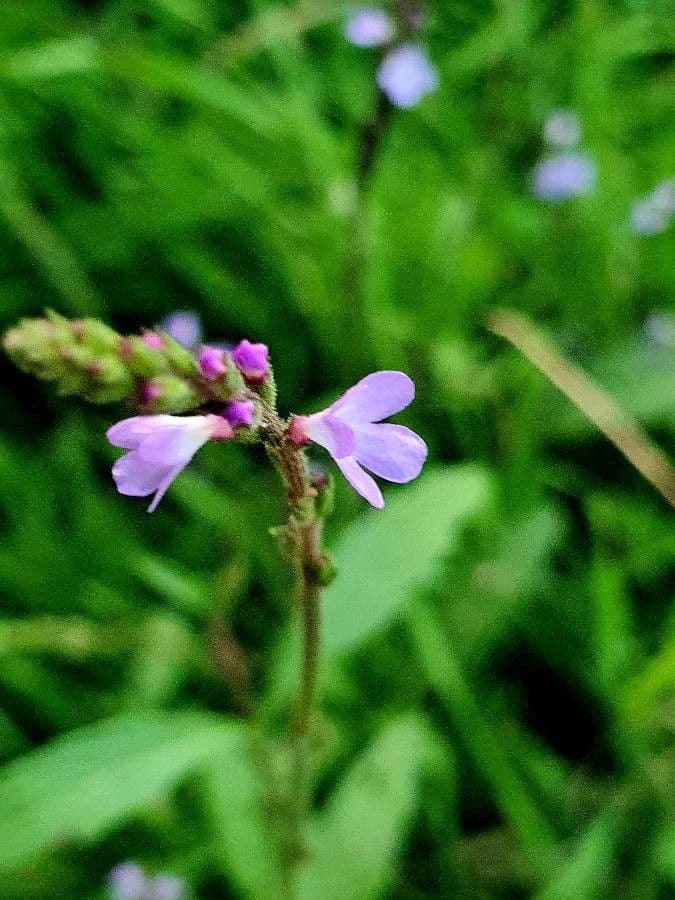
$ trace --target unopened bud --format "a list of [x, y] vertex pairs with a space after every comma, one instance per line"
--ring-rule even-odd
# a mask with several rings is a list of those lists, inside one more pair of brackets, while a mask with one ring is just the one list
[[177, 376], [163, 375], [149, 380], [143, 385], [144, 396], [147, 403], [147, 413], [179, 413], [193, 409], [199, 405], [199, 399], [191, 385]]

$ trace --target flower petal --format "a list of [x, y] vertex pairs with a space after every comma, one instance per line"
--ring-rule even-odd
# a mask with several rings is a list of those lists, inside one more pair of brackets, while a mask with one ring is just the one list
[[212, 429], [207, 416], [179, 417], [166, 416], [170, 422], [155, 430], [143, 439], [138, 448], [139, 455], [148, 462], [166, 466], [186, 465], [194, 455], [211, 437]]
[[354, 457], [350, 456], [334, 460], [347, 480], [356, 491], [374, 507], [380, 509], [384, 507], [384, 500], [381, 491], [372, 477], [362, 469]]
[[324, 412], [307, 417], [305, 424], [305, 433], [311, 440], [325, 448], [336, 461], [344, 457], [350, 456], [355, 451], [355, 438], [351, 427], [345, 422]]
[[397, 483], [406, 483], [419, 475], [428, 453], [425, 442], [415, 433], [409, 429], [400, 425], [386, 423], [361, 425], [354, 429], [356, 436], [356, 458], [360, 464], [378, 476]]
[[176, 478], [185, 467], [184, 465], [178, 465], [169, 470], [164, 470], [164, 474], [158, 486], [153, 500], [148, 508], [148, 513], [153, 513], [161, 500], [170, 486]]
[[412, 402], [415, 394], [414, 384], [408, 376], [399, 371], [379, 371], [366, 376], [350, 389], [327, 410], [329, 414], [351, 423], [370, 423], [377, 422], [404, 409]]
[[113, 466], [112, 473], [119, 493], [128, 496], [142, 497], [155, 493], [171, 468], [154, 464], [142, 459], [136, 451], [132, 451], [121, 457]]
[[112, 446], [133, 450], [137, 449], [141, 441], [160, 428], [170, 425], [174, 417], [166, 415], [157, 415], [153, 416], [138, 416], [122, 420], [111, 427], [107, 432], [107, 437]]

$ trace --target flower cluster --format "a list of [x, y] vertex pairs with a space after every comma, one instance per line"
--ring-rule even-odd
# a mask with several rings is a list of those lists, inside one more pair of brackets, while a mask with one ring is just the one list
[[114, 867], [109, 874], [107, 887], [109, 897], [113, 900], [181, 900], [185, 895], [185, 886], [183, 880], [173, 875], [162, 874], [152, 877], [147, 876], [141, 866], [133, 862], [125, 862]]
[[597, 169], [592, 159], [585, 153], [576, 149], [581, 137], [581, 127], [578, 117], [572, 112], [565, 110], [556, 110], [548, 118], [544, 127], [544, 136], [551, 149], [548, 155], [538, 162], [532, 174], [532, 190], [537, 198], [550, 202], [558, 202], [577, 196], [593, 193], [597, 178]]
[[392, 104], [401, 108], [409, 108], [415, 105], [424, 97], [438, 88], [439, 80], [437, 71], [424, 48], [408, 38], [419, 27], [421, 18], [418, 12], [411, 13], [404, 22], [397, 22], [384, 10], [372, 7], [364, 7], [354, 11], [348, 19], [345, 28], [346, 40], [360, 48], [389, 46], [389, 50], [380, 64], [377, 73], [377, 84]]
[[[414, 383], [402, 372], [378, 372], [365, 377], [324, 412], [283, 420], [276, 414], [274, 381], [267, 345], [243, 340], [231, 348], [202, 344], [198, 320], [178, 313], [164, 323], [174, 336], [163, 330], [146, 330], [139, 336], [121, 336], [95, 320], [70, 321], [54, 315], [39, 320], [25, 320], [5, 335], [4, 346], [19, 366], [43, 379], [56, 381], [62, 392], [77, 393], [100, 402], [125, 399], [141, 413], [121, 420], [106, 432], [110, 444], [125, 451], [111, 470], [119, 493], [135, 497], [152, 497], [148, 512], [153, 512], [170, 486], [201, 448], [210, 441], [261, 441], [276, 453], [282, 445], [297, 454], [301, 446], [312, 441], [327, 449], [353, 488], [375, 507], [384, 506], [382, 494], [368, 471], [391, 482], [408, 482], [419, 474], [426, 457], [426, 444], [415, 434], [401, 425], [381, 424], [381, 420], [404, 409], [414, 398]], [[307, 475], [305, 488], [312, 499], [320, 496]], [[116, 390], [101, 390], [111, 386], [111, 373], [117, 373]]]
[[675, 180], [671, 179], [658, 184], [649, 195], [635, 202], [631, 210], [630, 223], [634, 233], [642, 235], [650, 235], [664, 232], [668, 227], [675, 211]]

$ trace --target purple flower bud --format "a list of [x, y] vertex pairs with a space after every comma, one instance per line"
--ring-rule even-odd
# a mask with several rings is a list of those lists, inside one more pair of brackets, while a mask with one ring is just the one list
[[377, 78], [378, 85], [393, 105], [403, 108], [409, 108], [415, 105], [425, 96], [438, 88], [439, 80], [437, 71], [431, 62], [425, 50], [415, 44], [405, 44], [389, 52], [378, 69]]
[[194, 312], [186, 310], [184, 311], [175, 311], [164, 318], [160, 324], [160, 329], [168, 334], [187, 349], [194, 352], [200, 344], [202, 339], [202, 329], [200, 317]]
[[141, 338], [144, 344], [151, 349], [157, 350], [161, 349], [166, 345], [161, 335], [154, 331], [146, 330], [143, 333]]
[[137, 863], [127, 862], [115, 866], [111, 871], [108, 877], [108, 890], [111, 900], [143, 900], [146, 881], [143, 870]]
[[569, 110], [559, 109], [551, 113], [546, 122], [544, 128], [544, 134], [547, 141], [551, 146], [563, 148], [575, 146], [579, 142], [581, 135], [581, 126], [580, 121], [577, 115]]
[[253, 402], [249, 400], [234, 400], [227, 404], [222, 414], [229, 424], [234, 428], [241, 426], [249, 427], [253, 424], [255, 407]]
[[590, 158], [580, 153], [567, 153], [547, 158], [536, 165], [532, 176], [532, 190], [539, 199], [556, 202], [580, 195], [591, 193], [595, 186], [597, 174], [596, 166]]
[[142, 407], [151, 407], [156, 401], [160, 399], [162, 392], [160, 386], [154, 382], [149, 380], [146, 380], [141, 383], [139, 390], [139, 401]]
[[400, 411], [410, 404], [414, 396], [414, 384], [404, 372], [382, 371], [366, 376], [327, 409], [309, 416], [297, 416], [292, 419], [288, 431], [288, 438], [299, 446], [312, 440], [326, 449], [352, 487], [374, 507], [381, 508], [385, 505], [380, 489], [366, 469], [380, 477], [396, 483], [406, 483], [419, 475], [427, 455], [427, 447], [419, 436], [404, 426], [380, 421]]
[[227, 362], [227, 352], [220, 348], [211, 346], [203, 346], [200, 351], [198, 357], [198, 361], [203, 377], [209, 381], [216, 381], [227, 372], [228, 367]]
[[391, 41], [395, 33], [395, 25], [390, 16], [383, 10], [371, 7], [364, 7], [352, 12], [345, 26], [345, 38], [356, 47], [367, 48], [379, 46]]
[[254, 383], [258, 383], [266, 380], [269, 374], [269, 354], [268, 347], [262, 343], [253, 344], [244, 338], [232, 351], [232, 357], [236, 366], [247, 381]]

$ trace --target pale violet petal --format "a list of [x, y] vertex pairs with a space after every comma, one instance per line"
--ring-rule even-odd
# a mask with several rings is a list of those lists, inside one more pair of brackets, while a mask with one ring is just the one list
[[354, 457], [344, 457], [344, 458], [334, 460], [347, 480], [354, 489], [356, 491], [374, 507], [380, 509], [384, 507], [384, 500], [381, 491], [372, 477], [362, 469]]
[[336, 461], [353, 453], [355, 448], [355, 438], [351, 427], [345, 422], [324, 412], [307, 417], [305, 429], [307, 436], [313, 441], [326, 449]]
[[161, 500], [170, 486], [176, 478], [184, 469], [186, 465], [177, 465], [173, 468], [168, 470], [163, 470], [164, 474], [158, 486], [153, 500], [148, 508], [148, 513], [153, 513]]
[[112, 474], [118, 490], [122, 495], [140, 497], [147, 496], [156, 492], [170, 468], [147, 462], [140, 457], [137, 451], [132, 451], [121, 457], [113, 466]]
[[379, 371], [366, 376], [351, 388], [328, 409], [327, 413], [350, 423], [370, 423], [377, 422], [399, 412], [410, 404], [414, 398], [415, 392], [414, 382], [405, 374], [397, 371]]
[[138, 416], [122, 420], [111, 427], [107, 432], [108, 441], [114, 446], [126, 449], [136, 449], [142, 440], [158, 430], [170, 425], [175, 417], [164, 415], [156, 415], [152, 416]]
[[427, 448], [425, 442], [411, 430], [401, 425], [385, 423], [362, 425], [355, 428], [356, 442], [356, 458], [359, 463], [374, 474], [392, 482], [407, 483], [418, 476], [427, 457]]
[[143, 439], [138, 448], [139, 455], [146, 461], [164, 466], [185, 465], [209, 439], [212, 433], [209, 420], [207, 416], [182, 417], [167, 417], [173, 420], [168, 426], [156, 430]]

